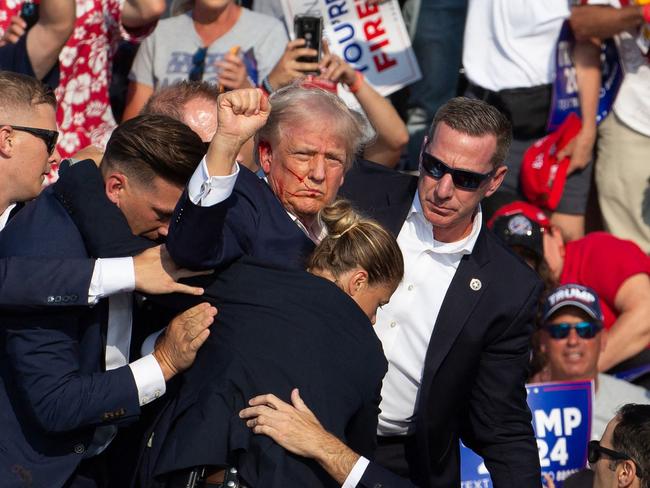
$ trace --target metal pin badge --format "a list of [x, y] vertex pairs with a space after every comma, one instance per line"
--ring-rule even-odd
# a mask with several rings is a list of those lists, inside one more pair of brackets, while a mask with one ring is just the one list
[[481, 289], [482, 285], [481, 281], [479, 279], [475, 278], [472, 278], [470, 282], [470, 287], [473, 291], [477, 291]]

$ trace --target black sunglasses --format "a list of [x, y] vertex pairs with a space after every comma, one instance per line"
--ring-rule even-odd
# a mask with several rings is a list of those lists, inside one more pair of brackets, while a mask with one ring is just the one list
[[204, 75], [206, 54], [207, 52], [207, 47], [200, 47], [195, 53], [192, 58], [192, 66], [189, 72], [189, 81], [202, 81], [203, 75]]
[[616, 461], [629, 460], [635, 464], [637, 477], [642, 478], [643, 476], [641, 469], [638, 465], [630, 456], [601, 446], [599, 441], [593, 440], [588, 443], [588, 449], [587, 458], [589, 463], [593, 465], [601, 459], [602, 455], [605, 455], [611, 459]]
[[423, 151], [420, 160], [421, 166], [427, 174], [435, 179], [440, 179], [447, 173], [451, 175], [453, 182], [456, 187], [468, 190], [475, 190], [485, 181], [494, 175], [495, 170], [485, 173], [480, 173], [464, 170], [451, 168], [442, 161], [429, 153]]
[[48, 154], [52, 155], [56, 146], [59, 134], [58, 131], [52, 130], [43, 129], [20, 126], [12, 125], [10, 126], [15, 130], [29, 133], [43, 140], [46, 145]]
[[543, 327], [549, 334], [552, 339], [565, 339], [569, 334], [571, 329], [575, 329], [578, 336], [584, 339], [589, 339], [593, 338], [604, 328], [600, 322], [588, 322], [584, 321], [577, 323], [569, 323], [547, 324]]

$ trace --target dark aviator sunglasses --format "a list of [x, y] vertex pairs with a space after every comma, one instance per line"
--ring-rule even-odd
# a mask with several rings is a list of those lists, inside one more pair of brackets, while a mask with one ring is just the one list
[[495, 174], [495, 170], [485, 173], [479, 173], [466, 170], [451, 168], [440, 159], [424, 151], [421, 153], [420, 163], [422, 168], [426, 174], [437, 180], [441, 178], [446, 174], [450, 174], [452, 178], [454, 185], [459, 188], [467, 190], [476, 190], [485, 181], [490, 178]]
[[572, 328], [575, 329], [578, 336], [584, 339], [589, 339], [593, 338], [604, 328], [600, 322], [590, 322], [585, 321], [577, 323], [569, 323], [547, 324], [543, 327], [549, 334], [552, 339], [563, 339], [567, 338]]
[[593, 440], [588, 443], [588, 452], [587, 454], [588, 462], [592, 465], [599, 461], [603, 455], [604, 455], [615, 461], [628, 460], [632, 461], [636, 467], [636, 473], [637, 477], [642, 478], [643, 474], [639, 466], [630, 456], [601, 446], [599, 441]]
[[28, 127], [13, 125], [9, 125], [14, 130], [30, 133], [30, 134], [43, 140], [46, 145], [49, 156], [53, 154], [58, 138], [59, 133], [57, 131], [37, 128]]

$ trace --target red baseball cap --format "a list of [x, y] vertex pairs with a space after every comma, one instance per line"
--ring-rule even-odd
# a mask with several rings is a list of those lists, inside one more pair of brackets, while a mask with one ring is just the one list
[[555, 210], [561, 198], [566, 180], [570, 158], [568, 157], [558, 160], [557, 155], [579, 132], [581, 128], [580, 118], [574, 113], [570, 113], [557, 130], [537, 141], [526, 150], [523, 159], [520, 174], [521, 187], [526, 199], [535, 205], [551, 210]]
[[518, 214], [522, 214], [532, 221], [536, 223], [541, 227], [546, 229], [550, 228], [551, 224], [550, 220], [543, 210], [525, 201], [515, 201], [501, 207], [494, 213], [487, 223], [489, 229], [493, 229], [495, 222], [498, 218], [512, 216]]

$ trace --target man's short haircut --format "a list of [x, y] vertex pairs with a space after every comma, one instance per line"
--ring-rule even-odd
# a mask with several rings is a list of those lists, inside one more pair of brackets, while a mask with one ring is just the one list
[[0, 110], [5, 114], [15, 110], [28, 109], [36, 105], [45, 104], [49, 105], [56, 109], [56, 99], [52, 89], [35, 78], [21, 74], [7, 71], [0, 71]]
[[364, 145], [371, 139], [373, 132], [362, 115], [348, 107], [340, 97], [330, 92], [314, 87], [302, 87], [296, 84], [292, 84], [277, 91], [270, 97], [271, 113], [266, 123], [258, 132], [255, 139], [256, 148], [260, 141], [266, 141], [273, 145], [279, 142], [283, 136], [283, 129], [287, 127], [308, 125], [310, 120], [319, 121], [325, 118], [330, 121], [330, 126], [340, 134], [346, 141], [346, 169], [350, 168], [355, 156], [359, 153]]
[[201, 99], [216, 102], [219, 95], [218, 87], [213, 84], [205, 82], [184, 81], [158, 89], [149, 99], [140, 112], [141, 115], [149, 114], [166, 115], [177, 120], [183, 120], [183, 113], [185, 105], [190, 101], [196, 99]]
[[109, 141], [100, 167], [104, 174], [116, 169], [143, 185], [150, 184], [157, 176], [176, 185], [185, 185], [204, 155], [204, 146], [199, 136], [186, 125], [179, 121], [167, 116], [157, 115], [140, 115], [118, 126], [114, 131]]
[[474, 137], [479, 137], [487, 135], [495, 135], [497, 142], [497, 146], [491, 161], [494, 168], [503, 165], [512, 140], [512, 130], [510, 121], [495, 107], [483, 101], [464, 97], [457, 97], [451, 99], [436, 112], [429, 134], [429, 140], [431, 141], [438, 125], [442, 122], [455, 131]]
[[641, 488], [650, 488], [650, 405], [632, 404], [625, 404], [617, 413], [618, 422], [614, 429], [612, 440], [613, 449], [630, 457], [637, 465], [640, 470], [640, 484]]

